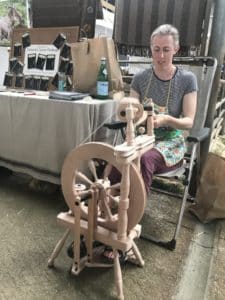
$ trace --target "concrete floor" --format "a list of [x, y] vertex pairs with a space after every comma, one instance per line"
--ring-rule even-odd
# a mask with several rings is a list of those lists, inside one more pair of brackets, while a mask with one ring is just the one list
[[[0, 171], [0, 231], [1, 235], [0, 246], [1, 251], [0, 260], [0, 300], [26, 299], [30, 300], [65, 299], [87, 300], [116, 299], [116, 292], [114, 284], [112, 269], [84, 269], [78, 277], [70, 275], [71, 259], [66, 256], [66, 247], [55, 262], [55, 268], [49, 269], [47, 265], [47, 259], [65, 229], [56, 224], [56, 216], [58, 212], [67, 210], [62, 196], [59, 191], [52, 194], [36, 192], [32, 192], [28, 186], [29, 178], [15, 174], [7, 175]], [[225, 299], [224, 278], [224, 268], [225, 262], [221, 263], [224, 249], [225, 226], [222, 221], [219, 226], [211, 225], [207, 228], [203, 227], [191, 216], [187, 213], [185, 217], [175, 252], [167, 250], [141, 239], [137, 243], [145, 261], [145, 268], [140, 268], [128, 263], [122, 268], [125, 299], [168, 299], [197, 299], [220, 300]], [[143, 218], [143, 232], [146, 236], [150, 231], [159, 234], [170, 237], [175, 221], [175, 213], [180, 201], [166, 196], [160, 196], [153, 193]], [[202, 251], [193, 251], [193, 246], [199, 244], [197, 240], [198, 236], [204, 237], [206, 241], [210, 240], [213, 245], [209, 247], [200, 247]], [[185, 275], [200, 274], [203, 269], [205, 275], [197, 278], [188, 289], [194, 290], [192, 294], [186, 288], [191, 279]], [[200, 226], [200, 235], [196, 230], [196, 225]], [[198, 265], [200, 259], [203, 265]], [[187, 262], [194, 262], [194, 266]], [[211, 234], [209, 240], [207, 234]]]

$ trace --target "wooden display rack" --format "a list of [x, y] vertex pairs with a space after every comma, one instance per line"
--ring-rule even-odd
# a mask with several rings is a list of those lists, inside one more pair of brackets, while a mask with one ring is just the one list
[[[13, 30], [11, 42], [11, 52], [10, 57], [14, 56], [13, 55], [13, 51], [15, 43], [21, 43], [23, 34], [27, 33], [30, 35], [31, 43], [32, 44], [52, 44], [52, 43], [55, 39], [59, 33], [63, 33], [66, 37], [68, 43], [73, 43], [78, 41], [79, 37], [79, 28], [78, 26], [75, 26], [71, 27], [59, 27], [37, 28], [16, 28]], [[21, 58], [22, 60], [23, 58], [24, 52], [23, 54]]]
[[[55, 40], [60, 33], [64, 34], [66, 37], [66, 42], [69, 43], [73, 43], [78, 41], [79, 37], [79, 26], [72, 26], [70, 27], [60, 27], [38, 28], [15, 28], [12, 33], [11, 44], [10, 59], [14, 57], [14, 48], [16, 44], [22, 44], [22, 36], [27, 33], [28, 34], [30, 39], [31, 45], [51, 45]], [[18, 56], [18, 61], [20, 61], [24, 65], [24, 61], [25, 49], [22, 47], [20, 56]], [[47, 89], [51, 90], [55, 89], [55, 88], [50, 82], [49, 84], [49, 88]], [[12, 88], [14, 87], [15, 79], [15, 75], [14, 73], [13, 85], [8, 88]], [[24, 87], [24, 83], [21, 88], [23, 89]], [[43, 76], [45, 76], [44, 73]]]

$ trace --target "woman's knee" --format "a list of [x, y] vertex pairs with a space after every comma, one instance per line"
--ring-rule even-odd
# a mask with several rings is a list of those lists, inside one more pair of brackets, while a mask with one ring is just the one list
[[150, 150], [144, 153], [141, 157], [141, 164], [147, 164], [151, 163], [151, 164], [153, 163], [154, 165], [154, 161], [157, 159], [158, 155], [158, 151], [155, 149], [150, 149]]

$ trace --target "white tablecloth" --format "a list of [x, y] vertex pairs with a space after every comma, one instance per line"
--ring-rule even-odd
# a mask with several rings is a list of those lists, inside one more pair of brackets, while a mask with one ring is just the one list
[[54, 100], [50, 100], [47, 96], [25, 95], [23, 93], [1, 92], [0, 95], [0, 165], [15, 171], [28, 174], [38, 179], [60, 184], [60, 175], [63, 162], [68, 152], [79, 144], [92, 141], [112, 142], [113, 134], [110, 130], [102, 127], [103, 123], [112, 119], [116, 110], [116, 102], [113, 100], [80, 100], [75, 102]]

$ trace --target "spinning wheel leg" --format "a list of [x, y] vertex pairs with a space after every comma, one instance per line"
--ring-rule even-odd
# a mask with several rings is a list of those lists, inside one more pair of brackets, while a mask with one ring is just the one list
[[124, 300], [123, 287], [122, 275], [121, 268], [119, 260], [119, 254], [117, 250], [115, 249], [113, 250], [114, 260], [114, 272], [115, 282], [117, 290], [117, 294], [118, 300]]
[[133, 251], [135, 258], [135, 262], [132, 258], [131, 261], [132, 262], [140, 266], [141, 267], [145, 266], [144, 265], [144, 261], [140, 252], [135, 242], [133, 241], [132, 251]]
[[67, 238], [70, 232], [70, 229], [66, 229], [64, 233], [62, 238], [59, 241], [55, 247], [55, 248], [52, 253], [48, 261], [48, 267], [53, 267], [55, 258], [57, 257], [62, 249], [63, 245], [64, 245]]

